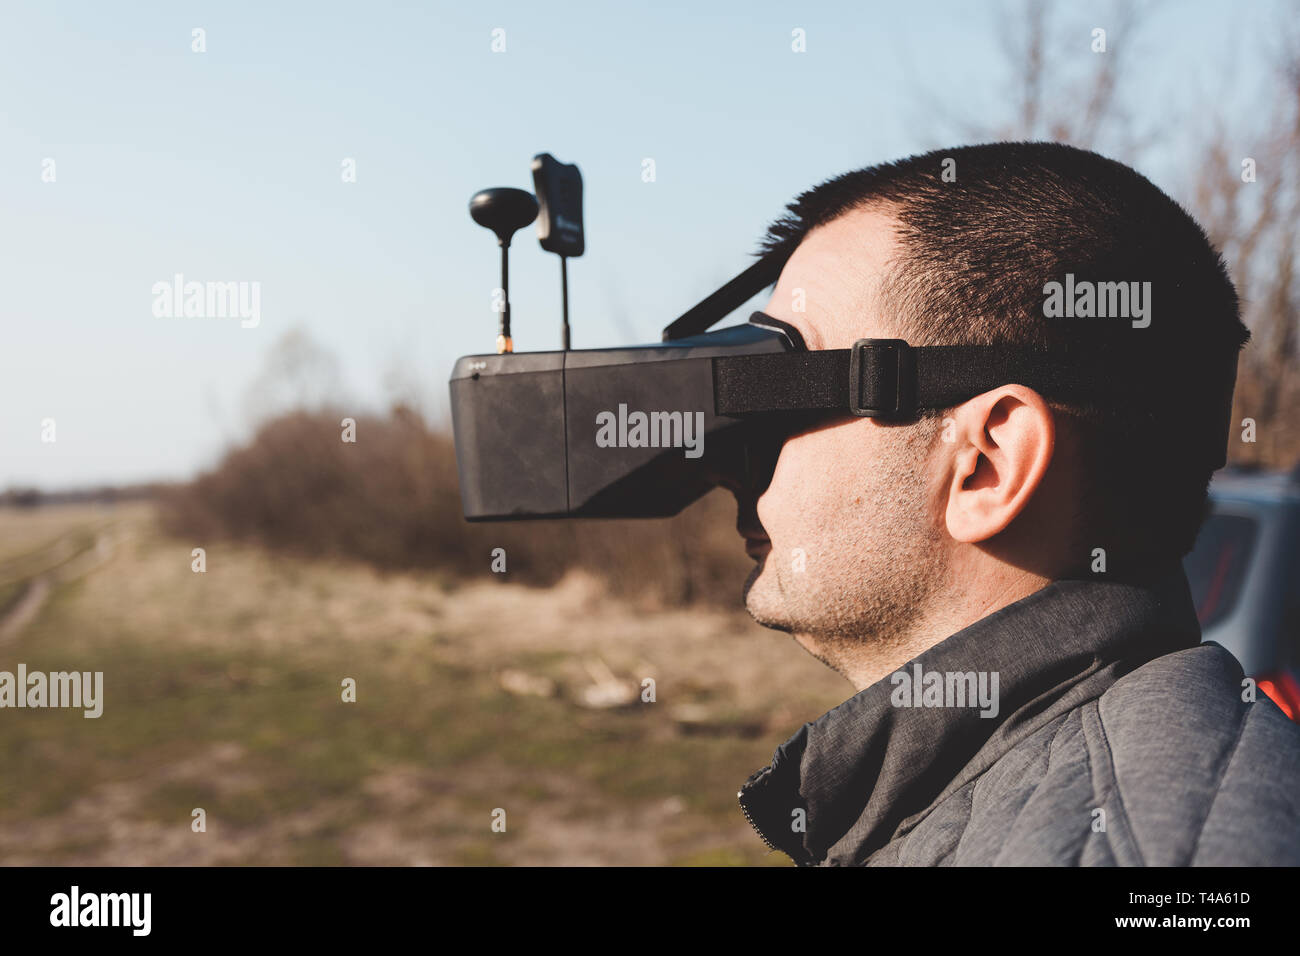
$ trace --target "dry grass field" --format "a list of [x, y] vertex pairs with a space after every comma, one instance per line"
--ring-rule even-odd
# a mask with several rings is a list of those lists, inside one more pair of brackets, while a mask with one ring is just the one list
[[[851, 687], [781, 635], [757, 627], [738, 609], [666, 608], [609, 595], [602, 580], [578, 571], [543, 589], [486, 573], [468, 580], [431, 570], [381, 573], [367, 564], [284, 555], [249, 544], [206, 543], [206, 572], [191, 571], [191, 542], [161, 532], [149, 504], [0, 510], [0, 669], [103, 671], [103, 716], [87, 720], [79, 710], [0, 709], [0, 864], [750, 865], [789, 862], [766, 851], [737, 810], [736, 789], [790, 733], [852, 694]], [[342, 701], [344, 679], [355, 680], [356, 702]], [[206, 832], [190, 827], [196, 807], [206, 812]], [[654, 679], [655, 702], [640, 700], [646, 678]], [[505, 810], [506, 832], [491, 829], [497, 809]]]

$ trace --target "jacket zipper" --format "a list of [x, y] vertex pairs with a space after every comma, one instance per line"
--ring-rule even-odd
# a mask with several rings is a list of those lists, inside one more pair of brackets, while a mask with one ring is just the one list
[[744, 790], [742, 789], [737, 794], [739, 805], [745, 818], [754, 831], [770, 851], [776, 851], [777, 849], [758, 826], [752, 818], [744, 800]]

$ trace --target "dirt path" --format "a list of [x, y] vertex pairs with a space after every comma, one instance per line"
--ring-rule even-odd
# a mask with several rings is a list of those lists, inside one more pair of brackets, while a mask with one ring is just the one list
[[[780, 863], [764, 851], [735, 805], [735, 789], [797, 727], [845, 699], [843, 680], [738, 610], [640, 606], [609, 596], [600, 580], [577, 572], [544, 590], [497, 580], [447, 582], [430, 573], [382, 573], [355, 563], [290, 558], [232, 542], [191, 542], [157, 534], [149, 510], [74, 516], [33, 529], [29, 515], [0, 515], [25, 527], [0, 529], [1, 658], [20, 648], [106, 674], [113, 686], [101, 720], [33, 711], [0, 724], [7, 773], [0, 775], [0, 865], [434, 864], [639, 865]], [[358, 677], [358, 704], [340, 702], [341, 675]], [[489, 829], [489, 810], [509, 808], [509, 832]], [[196, 574], [190, 555], [195, 543], [207, 546], [207, 568]], [[191, 814], [199, 806], [207, 813], [207, 831], [193, 832]], [[647, 677], [656, 681], [652, 704], [640, 698]]]
[[33, 619], [45, 602], [50, 590], [49, 576], [43, 575], [28, 582], [20, 598], [4, 616], [0, 618], [0, 645], [6, 644], [19, 634], [26, 625]]
[[[78, 546], [76, 533], [63, 536], [50, 545], [37, 551], [5, 562], [0, 567], [0, 583], [9, 584], [23, 582], [20, 596], [0, 618], [0, 647], [14, 640], [38, 614], [56, 585], [77, 579], [104, 564], [113, 557], [116, 542], [126, 533], [119, 524], [96, 532], [92, 543]], [[42, 569], [32, 573], [31, 568]]]

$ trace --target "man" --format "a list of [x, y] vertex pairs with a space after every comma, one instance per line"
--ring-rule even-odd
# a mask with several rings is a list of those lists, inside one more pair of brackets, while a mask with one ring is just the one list
[[742, 809], [763, 838], [802, 865], [1167, 865], [1300, 863], [1300, 729], [1245, 678], [1237, 661], [1216, 643], [1203, 645], [1180, 559], [1190, 549], [1205, 511], [1208, 479], [1222, 460], [1237, 353], [1248, 337], [1223, 263], [1193, 219], [1147, 180], [1121, 164], [1064, 145], [1027, 143], [949, 149], [841, 176], [801, 195], [769, 230], [764, 252], [785, 262], [765, 313], [797, 329], [809, 349], [846, 349], [863, 337], [903, 339], [912, 345], [1008, 345], [1052, 350], [1108, 343], [1120, 360], [1085, 399], [1044, 395], [1011, 380], [958, 405], [900, 423], [857, 417], [801, 432], [785, 441], [768, 487], [755, 501], [740, 494], [740, 530], [758, 564], [746, 585], [746, 608], [760, 624], [784, 631], [851, 682], [860, 693], [792, 736], [740, 790]]

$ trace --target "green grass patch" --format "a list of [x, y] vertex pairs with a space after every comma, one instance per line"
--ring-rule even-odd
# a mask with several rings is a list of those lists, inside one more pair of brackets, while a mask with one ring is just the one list
[[[170, 644], [165, 635], [122, 633], [99, 623], [81, 601], [82, 583], [60, 587], [18, 642], [0, 650], [0, 669], [102, 671], [103, 716], [86, 720], [80, 710], [0, 710], [0, 752], [7, 758], [0, 779], [0, 824], [12, 826], [62, 813], [106, 784], [134, 787], [131, 805], [113, 810], [120, 818], [189, 827], [193, 807], [206, 809], [210, 829], [272, 827], [297, 815], [314, 814], [308, 831], [279, 847], [276, 859], [320, 866], [347, 862], [342, 847], [351, 829], [374, 818], [377, 800], [364, 787], [376, 774], [396, 768], [416, 768], [448, 783], [449, 791], [429, 793], [428, 801], [447, 801], [453, 818], [467, 821], [460, 829], [440, 819], [430, 825], [460, 863], [485, 866], [509, 861], [508, 838], [488, 839], [485, 807], [527, 808], [560, 799], [540, 778], [560, 775], [579, 791], [575, 813], [679, 797], [687, 809], [673, 844], [680, 847], [744, 824], [733, 797], [740, 782], [770, 758], [771, 742], [748, 739], [724, 725], [708, 734], [684, 735], [675, 728], [665, 704], [647, 704], [607, 711], [584, 710], [568, 699], [516, 696], [501, 689], [493, 673], [439, 660], [436, 640], [396, 658], [387, 647], [328, 641], [301, 650], [233, 641], [229, 646]], [[763, 849], [755, 837], [752, 848], [689, 853], [680, 859], [686, 866], [763, 862]], [[511, 663], [534, 672], [559, 668], [568, 655], [548, 650]], [[59, 847], [48, 862], [98, 846], [86, 839]], [[345, 676], [356, 680], [356, 703], [340, 699]]]

